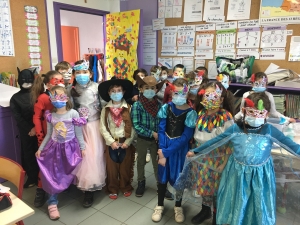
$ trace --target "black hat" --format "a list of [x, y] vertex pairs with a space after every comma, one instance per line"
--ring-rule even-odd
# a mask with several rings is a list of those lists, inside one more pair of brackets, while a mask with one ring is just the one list
[[34, 81], [34, 74], [36, 70], [35, 68], [33, 71], [28, 69], [25, 69], [21, 71], [20, 70], [17, 66], [18, 74], [18, 83], [21, 88], [24, 83], [31, 83], [31, 85]]
[[98, 87], [98, 91], [101, 97], [104, 101], [109, 102], [111, 99], [108, 93], [109, 88], [114, 85], [118, 86], [122, 86], [122, 87], [124, 91], [125, 92], [123, 97], [124, 99], [128, 99], [132, 97], [132, 95], [133, 85], [131, 81], [122, 79], [110, 79], [112, 80], [105, 81], [101, 83], [100, 84]]

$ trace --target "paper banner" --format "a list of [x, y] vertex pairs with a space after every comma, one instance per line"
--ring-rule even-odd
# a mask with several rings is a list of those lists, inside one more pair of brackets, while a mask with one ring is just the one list
[[41, 48], [37, 46], [28, 46], [28, 52], [41, 52]]
[[27, 32], [32, 33], [39, 33], [39, 28], [37, 27], [28, 27], [26, 28]]
[[40, 46], [40, 41], [38, 40], [28, 40], [28, 45], [31, 46]]
[[26, 20], [26, 25], [29, 26], [36, 26], [34, 27], [39, 26], [39, 24], [38, 20]]
[[37, 13], [38, 12], [38, 8], [34, 6], [29, 6], [28, 5], [24, 6], [24, 8], [25, 12], [32, 13]]
[[30, 39], [40, 39], [40, 35], [36, 33], [27, 33], [27, 38]]
[[38, 59], [42, 58], [42, 57], [41, 53], [36, 53], [30, 52], [28, 55], [30, 59], [34, 59], [34, 58]]
[[40, 59], [30, 59], [30, 65], [41, 65], [42, 64], [42, 60]]
[[34, 13], [25, 13], [25, 18], [35, 20], [39, 19], [38, 18], [38, 14]]

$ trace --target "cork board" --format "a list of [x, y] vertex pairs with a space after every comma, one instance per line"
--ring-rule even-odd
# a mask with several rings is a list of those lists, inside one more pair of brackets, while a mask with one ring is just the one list
[[[253, 72], [265, 71], [270, 64], [271, 62], [280, 66], [280, 68], [290, 69], [299, 74], [300, 74], [300, 63], [298, 62], [290, 62], [288, 61], [288, 57], [290, 45], [290, 41], [292, 36], [287, 36], [286, 55], [286, 59], [284, 60], [262, 60], [256, 59], [253, 68]], [[182, 18], [166, 18], [165, 21], [165, 26], [191, 25], [205, 24], [206, 22], [201, 21], [203, 22], [184, 23], [183, 21], [184, 5], [184, 1], [186, 0], [183, 0]], [[252, 0], [251, 3], [250, 19], [252, 20], [255, 19], [259, 19], [260, 4], [260, 0]], [[293, 30], [293, 36], [300, 36], [300, 33], [299, 24], [295, 24], [291, 25], [287, 25], [287, 30]], [[158, 57], [163, 57], [165, 56], [161, 56], [162, 40], [162, 34], [160, 30], [158, 33]], [[225, 18], [227, 18], [228, 0], [225, 0]], [[206, 67], [208, 67], [208, 62], [214, 60], [208, 60], [207, 58], [206, 63]], [[214, 37], [214, 53], [215, 51], [215, 43], [216, 37]], [[166, 58], [173, 57], [177, 57], [175, 56], [169, 56]], [[206, 3], [203, 3], [203, 10], [204, 8], [204, 4]], [[225, 22], [229, 22], [226, 19]]]
[[13, 35], [15, 52], [15, 56], [11, 57], [1, 56], [0, 59], [0, 72], [11, 72], [17, 75], [17, 68], [18, 66], [21, 70], [30, 67], [30, 60], [28, 54], [28, 50], [26, 25], [26, 21], [24, 7], [25, 5], [34, 6], [38, 8], [38, 17], [39, 25], [40, 43], [42, 58], [42, 69], [41, 73], [44, 73], [50, 70], [50, 61], [49, 52], [48, 37], [46, 15], [46, 11], [45, 7], [44, 0], [10, 0], [11, 17], [13, 30]]

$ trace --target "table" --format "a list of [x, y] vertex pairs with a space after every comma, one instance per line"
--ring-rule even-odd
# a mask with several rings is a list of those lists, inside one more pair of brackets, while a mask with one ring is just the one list
[[2, 211], [0, 211], [0, 225], [9, 225], [17, 223], [17, 222], [26, 218], [34, 214], [34, 210], [31, 208], [16, 196], [10, 192], [9, 191], [10, 197], [11, 199], [13, 204], [12, 205], [10, 208]]

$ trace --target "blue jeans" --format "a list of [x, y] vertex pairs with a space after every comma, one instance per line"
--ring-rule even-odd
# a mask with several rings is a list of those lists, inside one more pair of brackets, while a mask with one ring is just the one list
[[126, 155], [126, 149], [122, 149], [121, 147], [115, 150], [113, 150], [110, 146], [109, 148], [109, 154], [112, 160], [117, 163], [122, 163]]
[[49, 193], [49, 197], [47, 201], [48, 206], [51, 205], [57, 205], [58, 203], [58, 198], [57, 200], [58, 194], [56, 194], [50, 195]]

